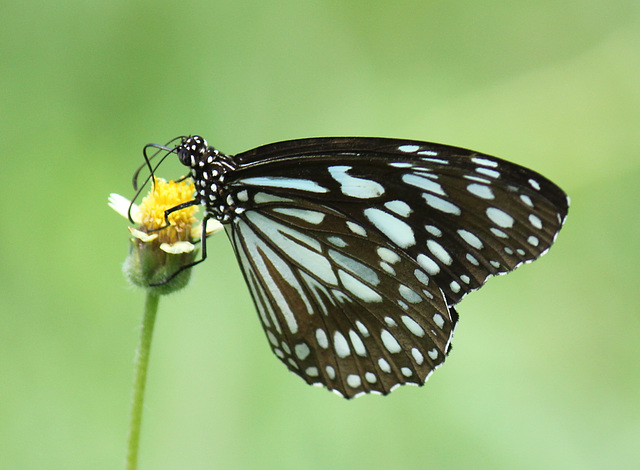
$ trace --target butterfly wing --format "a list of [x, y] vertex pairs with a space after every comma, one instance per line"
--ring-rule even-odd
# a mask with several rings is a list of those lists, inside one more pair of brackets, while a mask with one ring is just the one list
[[452, 307], [467, 293], [482, 286], [490, 275], [505, 273], [544, 254], [553, 242], [567, 214], [568, 200], [560, 189], [541, 175], [512, 163], [464, 149], [416, 141], [372, 138], [316, 138], [270, 144], [233, 157], [237, 167], [228, 181], [230, 200], [238, 216], [226, 227], [273, 352], [294, 372], [311, 384], [324, 385], [348, 398], [367, 392], [389, 393], [395, 386], [406, 383], [423, 384], [433, 370], [443, 363], [458, 316]]
[[[306, 200], [325, 206], [382, 237], [396, 252], [403, 252], [419, 264], [444, 292], [448, 305], [453, 305], [469, 292], [482, 286], [491, 275], [507, 273], [523, 263], [533, 261], [546, 252], [554, 241], [567, 215], [569, 199], [560, 188], [536, 172], [500, 159], [464, 149], [425, 142], [393, 139], [344, 137], [306, 139], [274, 143], [235, 156], [240, 166], [232, 186], [240, 190], [259, 189], [274, 196], [292, 199], [294, 205]], [[253, 201], [245, 201], [247, 210], [260, 210]]]

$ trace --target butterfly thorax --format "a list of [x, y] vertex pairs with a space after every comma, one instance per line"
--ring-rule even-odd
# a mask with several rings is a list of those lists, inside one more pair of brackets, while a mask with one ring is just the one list
[[190, 175], [194, 182], [196, 190], [195, 198], [199, 204], [204, 205], [208, 214], [212, 215], [222, 223], [229, 223], [236, 214], [236, 206], [226, 179], [229, 173], [235, 170], [237, 166], [234, 161], [233, 156], [227, 155], [208, 145], [206, 140], [199, 136], [185, 137], [182, 143], [176, 149], [181, 163], [190, 168]]

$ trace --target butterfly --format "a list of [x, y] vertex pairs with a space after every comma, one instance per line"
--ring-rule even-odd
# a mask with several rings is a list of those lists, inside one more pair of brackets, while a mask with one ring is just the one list
[[[274, 143], [229, 156], [212, 147], [200, 136], [179, 137], [175, 146], [152, 144], [146, 146], [176, 154], [197, 187], [194, 199], [167, 212], [198, 204], [205, 207], [205, 220], [215, 219], [224, 224], [273, 353], [293, 372], [312, 385], [321, 385], [347, 398], [369, 393], [387, 394], [402, 384], [422, 385], [447, 356], [458, 317], [455, 306], [468, 293], [481, 287], [492, 276], [506, 273], [547, 253], [568, 215], [569, 198], [558, 186], [539, 174], [522, 166], [471, 150], [427, 142], [384, 138], [340, 137], [309, 138]], [[202, 260], [206, 257], [206, 238], [204, 232]]]

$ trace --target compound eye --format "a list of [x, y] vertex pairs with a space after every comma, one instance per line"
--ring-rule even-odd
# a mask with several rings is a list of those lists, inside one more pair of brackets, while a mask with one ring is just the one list
[[188, 149], [185, 144], [182, 144], [178, 150], [178, 156], [179, 160], [183, 165], [190, 166], [190, 155], [191, 155]]

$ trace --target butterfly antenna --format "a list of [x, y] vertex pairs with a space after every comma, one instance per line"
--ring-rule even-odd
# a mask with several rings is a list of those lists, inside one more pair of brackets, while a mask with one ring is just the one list
[[[153, 159], [162, 152], [168, 152], [167, 154], [175, 152], [175, 147], [170, 147], [171, 144], [178, 140], [183, 140], [182, 136], [173, 139], [163, 145], [152, 143], [145, 145], [143, 149], [143, 156], [145, 161], [134, 173], [132, 182], [134, 190], [138, 190], [138, 177], [140, 173], [145, 166], [149, 169], [151, 177], [154, 173], [154, 171], [164, 159], [166, 155], [162, 159], [158, 165], [156, 165], [155, 169], [151, 167], [151, 160]], [[146, 155], [149, 148], [153, 148], [158, 149], [150, 156]], [[149, 179], [148, 177], [143, 184], [143, 187]]]
[[[167, 157], [169, 154], [177, 152], [175, 147], [170, 147], [171, 144], [178, 140], [182, 140], [184, 137], [176, 137], [168, 142], [164, 145], [152, 143], [145, 145], [143, 149], [143, 156], [145, 161], [134, 173], [132, 181], [133, 187], [136, 191], [128, 210], [128, 218], [131, 223], [135, 223], [132, 218], [131, 211], [133, 205], [143, 190], [146, 185], [154, 176], [155, 172]], [[149, 169], [149, 174], [139, 188], [138, 186], [138, 178], [141, 171], [146, 167]], [[153, 168], [150, 161], [162, 152], [166, 152], [165, 154]], [[158, 149], [150, 156], [146, 155], [149, 148], [153, 148]]]

